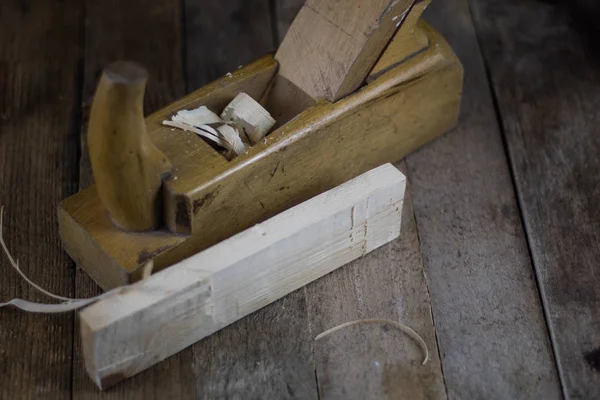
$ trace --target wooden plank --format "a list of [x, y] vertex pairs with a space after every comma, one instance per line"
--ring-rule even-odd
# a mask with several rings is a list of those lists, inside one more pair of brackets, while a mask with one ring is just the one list
[[528, 238], [544, 304], [566, 398], [600, 398], [600, 321], [598, 310], [600, 295], [598, 264], [600, 257], [600, 210], [596, 204], [600, 194], [600, 143], [597, 105], [600, 101], [600, 61], [597, 56], [598, 19], [600, 8], [597, 2], [579, 0], [566, 3], [508, 1], [479, 1], [472, 4], [476, 26], [484, 44], [484, 51], [500, 112]]
[[[312, 338], [309, 337], [306, 316], [306, 301], [303, 291], [298, 290], [192, 346], [193, 364], [199, 398], [289, 399], [293, 398], [316, 399], [317, 393], [314, 377], [311, 347]], [[214, 13], [204, 12], [207, 2], [199, 0], [186, 1], [187, 70], [188, 88], [193, 89], [232, 70], [237, 66], [259, 57], [276, 46], [266, 33], [271, 26], [271, 16], [264, 12], [264, 0], [247, 1], [231, 0], [209, 3]], [[224, 14], [237, 16], [234, 23], [223, 19], [218, 27], [208, 32], [203, 27], [214, 26], [212, 21], [221, 18]], [[214, 48], [215, 37], [224, 47]], [[236, 51], [220, 51], [225, 48], [236, 49]], [[199, 51], [206, 56], [196, 58]], [[244, 13], [232, 11], [245, 9]]]
[[[83, 157], [82, 156], [80, 187], [87, 187], [93, 181], [86, 144], [87, 119], [93, 96], [101, 70], [112, 61], [125, 59], [138, 62], [148, 69], [149, 79], [144, 101], [145, 114], [178, 99], [184, 94], [185, 80], [182, 74], [183, 68], [181, 53], [181, 11], [179, 3], [166, 0], [112, 2], [88, 0], [86, 4], [86, 30], [84, 84], [83, 95], [85, 119], [81, 129]], [[190, 353], [182, 353], [167, 360], [151, 370], [113, 389], [102, 397], [137, 399], [183, 398], [194, 397], [196, 391]], [[78, 337], [75, 343], [75, 361], [73, 367], [73, 398], [93, 399], [101, 395], [85, 372], [81, 344]], [[83, 271], [77, 270], [76, 297], [87, 297], [97, 294], [101, 291]]]
[[278, 74], [299, 88], [314, 99], [326, 99], [332, 103], [351, 93], [361, 85], [415, 1], [411, 0], [374, 0], [367, 2], [363, 0], [355, 0], [342, 2], [330, 0], [308, 0], [293, 21], [275, 56], [280, 65]]
[[271, 15], [269, 5], [269, 0], [226, 0], [218, 1], [184, 0], [185, 8], [185, 32], [186, 42], [185, 49], [187, 85], [188, 91], [195, 90], [229, 72], [258, 58], [275, 49], [271, 27]]
[[446, 36], [465, 65], [465, 82], [461, 122], [456, 130], [407, 158], [408, 178], [412, 184], [413, 202], [427, 275], [446, 385], [450, 398], [560, 398], [561, 392], [535, 279], [530, 261], [506, 158], [484, 70], [466, 0], [435, 1], [426, 15]]
[[111, 296], [89, 307], [80, 313], [82, 338], [87, 370], [98, 386], [104, 388], [133, 375], [218, 330], [349, 262], [366, 254], [399, 236], [406, 181], [403, 174], [390, 164], [386, 164], [284, 212], [134, 285], [117, 291]]
[[305, 294], [303, 290], [297, 290], [192, 346], [193, 362], [199, 398], [297, 399], [317, 399], [317, 388], [314, 373], [311, 347], [313, 338], [309, 336]]
[[[76, 124], [79, 87], [78, 77], [82, 20], [82, 8], [76, 0], [61, 3], [42, 1], [18, 2], [0, 1], [0, 203], [5, 205], [4, 236], [8, 246], [24, 271], [37, 283], [55, 293], [72, 297], [73, 264], [62, 250], [55, 220], [55, 207], [61, 199], [77, 190], [78, 142]], [[21, 313], [11, 309], [0, 309], [0, 399], [27, 399], [32, 398], [63, 399], [70, 397], [73, 327], [73, 314], [57, 316]], [[19, 277], [2, 254], [0, 258], [0, 302], [16, 297], [39, 301], [49, 301]]]
[[321, 399], [374, 399], [378, 398], [445, 399], [446, 395], [431, 312], [429, 293], [425, 277], [416, 228], [408, 192], [403, 211], [401, 236], [378, 250], [339, 269], [306, 287], [311, 338], [338, 324], [358, 319], [383, 318], [401, 322], [409, 326], [424, 337], [432, 359], [423, 367], [423, 352], [416, 342], [400, 330], [384, 325], [355, 326], [314, 343], [314, 356]]

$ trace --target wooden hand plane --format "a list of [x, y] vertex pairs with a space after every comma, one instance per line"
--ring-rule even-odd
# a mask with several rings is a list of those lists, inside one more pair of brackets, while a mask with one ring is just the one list
[[[142, 106], [146, 75], [142, 68], [126, 63], [115, 63], [105, 70], [98, 87], [91, 112], [88, 142], [96, 184], [64, 200], [58, 208], [59, 228], [66, 251], [104, 290], [140, 280], [143, 266], [152, 260], [155, 271], [167, 267], [204, 249], [384, 163], [397, 160], [452, 128], [457, 121], [462, 89], [463, 71], [461, 64], [441, 35], [423, 21], [420, 16], [430, 1], [406, 0], [351, 1], [307, 0], [275, 56], [267, 55], [203, 87], [144, 119]], [[219, 113], [241, 91], [260, 102], [276, 120], [275, 130], [231, 161], [199, 136], [161, 124], [178, 111], [205, 106]]]

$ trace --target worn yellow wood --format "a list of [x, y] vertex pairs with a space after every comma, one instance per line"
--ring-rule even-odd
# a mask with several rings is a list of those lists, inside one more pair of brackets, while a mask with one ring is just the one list
[[[186, 235], [174, 235], [165, 229], [147, 234], [128, 232], [117, 228], [110, 219], [98, 196], [96, 185], [83, 190], [63, 201], [58, 208], [58, 221], [64, 246], [69, 254], [102, 288], [107, 289], [137, 278], [138, 267], [151, 259], [155, 259], [155, 268], [159, 269], [167, 265], [162, 256], [168, 249], [186, 240]], [[221, 79], [209, 84], [146, 118], [146, 124], [149, 137], [167, 156], [173, 163], [174, 172], [187, 165], [191, 157], [195, 160], [191, 167], [202, 169], [218, 163], [228, 164], [226, 158], [215, 150], [195, 134], [174, 129], [162, 125], [162, 121], [169, 118], [172, 114], [183, 109], [195, 108], [204, 105], [216, 110], [224, 108], [239, 92], [243, 91], [256, 99], [260, 98], [265, 88], [275, 73], [277, 65], [271, 56], [265, 56]], [[171, 179], [177, 179], [174, 175]]]
[[279, 74], [315, 99], [324, 99], [334, 102], [353, 92], [362, 84], [410, 9], [415, 0], [349, 0], [345, 1], [333, 0], [308, 0], [298, 14], [289, 29], [275, 56], [280, 65]]
[[[267, 87], [276, 65], [270, 56], [239, 70], [229, 79], [230, 85], [212, 84], [146, 119], [151, 136], [157, 145], [173, 162], [173, 175], [164, 185], [165, 218], [170, 229], [178, 234], [163, 232], [148, 235], [142, 242], [138, 235], [120, 231], [109, 223], [92, 187], [64, 201], [59, 212], [59, 220], [66, 249], [105, 288], [135, 280], [144, 261], [155, 259], [157, 269], [174, 263], [299, 203], [386, 162], [397, 160], [453, 127], [457, 119], [462, 87], [462, 66], [443, 38], [428, 26], [424, 26], [431, 46], [386, 72], [353, 94], [334, 104], [321, 101], [269, 135], [246, 153], [229, 162], [219, 153], [195, 135], [156, 126], [170, 112], [202, 105], [217, 109], [224, 106], [240, 91], [245, 91], [257, 100]], [[91, 245], [85, 243], [93, 243], [94, 252], [81, 251]], [[85, 201], [90, 207], [80, 207]]]
[[431, 0], [423, 0], [414, 4], [404, 21], [401, 28], [386, 49], [370, 73], [367, 80], [372, 81], [388, 70], [403, 62], [408, 58], [427, 48], [429, 43], [424, 23], [421, 19], [422, 14], [431, 2]]
[[171, 165], [164, 154], [155, 146], [147, 135], [143, 111], [143, 99], [148, 75], [146, 70], [136, 64], [128, 62], [115, 62], [104, 70], [97, 88], [91, 110], [88, 132], [88, 142], [90, 150], [90, 157], [98, 194], [103, 204], [115, 223], [124, 229], [135, 231], [147, 231], [157, 229], [161, 223], [162, 205], [160, 199], [162, 180], [163, 175], [171, 169]]

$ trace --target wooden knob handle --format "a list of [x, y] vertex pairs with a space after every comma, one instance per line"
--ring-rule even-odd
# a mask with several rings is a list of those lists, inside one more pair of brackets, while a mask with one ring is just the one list
[[128, 62], [115, 62], [104, 70], [96, 91], [91, 110], [88, 132], [88, 143], [94, 177], [100, 199], [115, 223], [125, 230], [144, 231], [156, 229], [161, 222], [161, 193], [162, 177], [171, 167], [169, 160], [151, 141], [147, 134], [143, 111], [143, 98], [148, 74], [144, 68], [136, 64]]

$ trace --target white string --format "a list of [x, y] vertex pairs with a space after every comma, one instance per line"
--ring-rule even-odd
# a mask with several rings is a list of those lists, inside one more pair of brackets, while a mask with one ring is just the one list
[[316, 336], [314, 340], [317, 341], [334, 333], [345, 328], [355, 325], [360, 324], [376, 323], [383, 324], [390, 324], [398, 328], [419, 343], [420, 346], [423, 350], [425, 357], [422, 365], [424, 365], [430, 360], [428, 348], [426, 343], [422, 337], [416, 332], [408, 326], [398, 322], [390, 320], [382, 319], [362, 319], [364, 320], [359, 320], [347, 322], [327, 330], [323, 332]]

